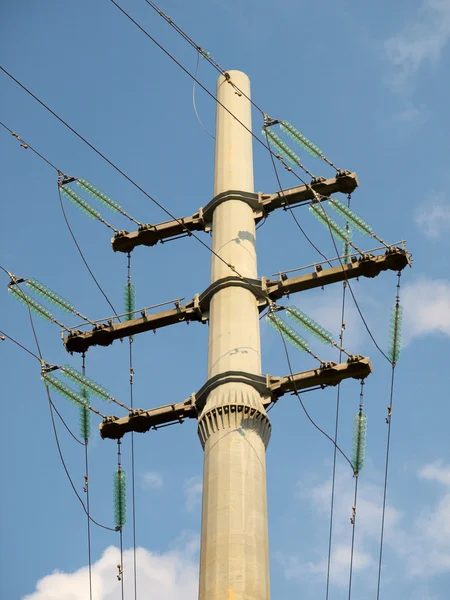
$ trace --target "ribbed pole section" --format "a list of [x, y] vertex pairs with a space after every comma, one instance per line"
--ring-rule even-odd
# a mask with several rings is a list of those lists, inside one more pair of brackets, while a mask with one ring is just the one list
[[[265, 452], [270, 436], [270, 424], [262, 403], [261, 395], [251, 384], [227, 382], [213, 389], [199, 418], [199, 434], [204, 450], [204, 471], [199, 600], [270, 600]], [[209, 334], [208, 379], [231, 370], [261, 375], [260, 338], [257, 302], [254, 292], [245, 286], [228, 286], [215, 292], [210, 302]], [[216, 118], [215, 177], [214, 196], [227, 192], [226, 197], [253, 192], [252, 136], [218, 103]], [[246, 278], [257, 278], [257, 267], [255, 240], [255, 223], [252, 208], [245, 200], [230, 197], [216, 206], [212, 219], [212, 245], [214, 250]], [[251, 129], [251, 106], [249, 101], [221, 76], [217, 86], [217, 97], [241, 122]], [[211, 282], [235, 275], [229, 267], [213, 255], [212, 259]], [[246, 75], [238, 71], [229, 71], [231, 81], [250, 98], [250, 82]]]

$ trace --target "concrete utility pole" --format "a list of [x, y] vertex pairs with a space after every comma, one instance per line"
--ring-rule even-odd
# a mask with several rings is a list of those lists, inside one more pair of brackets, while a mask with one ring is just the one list
[[131, 320], [118, 321], [113, 317], [96, 322], [90, 332], [73, 327], [63, 338], [67, 351], [83, 353], [93, 346], [107, 346], [118, 339], [190, 321], [209, 322], [208, 378], [202, 387], [185, 401], [148, 409], [132, 409], [126, 417], [106, 416], [99, 428], [102, 438], [119, 439], [129, 432], [145, 432], [189, 419], [198, 420], [198, 433], [204, 449], [204, 475], [199, 600], [270, 600], [265, 452], [269, 441], [271, 427], [265, 408], [285, 394], [337, 384], [347, 378], [364, 379], [372, 372], [369, 358], [350, 354], [345, 363], [321, 362], [317, 368], [281, 377], [261, 374], [259, 312], [284, 296], [360, 277], [372, 278], [387, 270], [400, 271], [410, 264], [410, 257], [404, 246], [381, 246], [385, 254], [375, 255], [376, 248], [351, 257], [348, 263], [327, 267], [320, 263], [310, 265], [313, 271], [290, 277], [281, 272], [278, 279], [258, 278], [255, 242], [255, 224], [274, 210], [311, 203], [317, 193], [326, 198], [337, 192], [349, 194], [359, 185], [356, 174], [341, 170], [331, 179], [318, 178], [307, 184], [270, 194], [254, 193], [252, 152], [250, 87], [248, 77], [239, 71], [232, 71], [218, 79], [214, 197], [194, 215], [157, 224], [140, 225], [138, 231], [118, 231], [111, 242], [114, 252], [130, 252], [138, 246], [149, 246], [198, 231], [212, 231], [212, 250], [211, 285], [184, 305], [178, 300], [165, 303], [163, 310], [152, 312], [155, 307], [141, 308]]
[[[235, 371], [261, 376], [260, 337], [257, 300], [250, 286], [241, 281], [237, 286], [235, 273], [217, 257], [212, 255], [211, 284], [232, 276], [227, 287], [217, 287], [210, 300], [208, 378], [225, 379], [211, 391], [199, 419], [199, 435], [204, 451], [204, 468], [199, 600], [270, 600], [265, 452], [270, 436], [270, 426], [261, 395], [253, 386], [239, 381], [227, 382], [224, 374]], [[252, 136], [221, 105], [217, 103], [214, 197], [223, 200], [213, 210], [212, 245], [214, 251], [246, 278], [257, 279], [257, 266], [255, 239], [255, 217], [244, 194], [254, 192], [253, 179]], [[251, 130], [251, 103], [221, 76], [217, 85], [217, 99]], [[229, 75], [238, 88], [250, 98], [250, 82], [246, 75], [238, 71], [230, 71]]]

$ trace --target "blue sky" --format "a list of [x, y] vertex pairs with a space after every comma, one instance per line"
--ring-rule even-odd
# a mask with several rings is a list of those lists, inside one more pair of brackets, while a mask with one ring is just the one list
[[[406, 239], [415, 264], [403, 274], [404, 346], [396, 377], [382, 599], [445, 600], [450, 582], [450, 465], [448, 435], [448, 346], [450, 334], [450, 296], [449, 257], [450, 208], [448, 192], [450, 0], [367, 3], [215, 0], [184, 3], [167, 0], [161, 7], [226, 69], [239, 69], [250, 75], [253, 99], [271, 116], [288, 120], [312, 138], [339, 167], [357, 171], [361, 187], [353, 194], [353, 206], [388, 243]], [[197, 122], [192, 105], [192, 81], [106, 0], [4, 2], [1, 25], [1, 63], [175, 215], [190, 215], [212, 198], [213, 142]], [[7, 340], [0, 343], [2, 367], [2, 462], [0, 596], [9, 600], [86, 599], [87, 574], [86, 520], [60, 465], [38, 363]], [[333, 446], [310, 425], [294, 397], [288, 396], [271, 411], [273, 433], [267, 455], [272, 597], [286, 600], [324, 596]], [[196, 598], [202, 463], [202, 452], [193, 421], [136, 438], [136, 491], [139, 589], [149, 598]], [[0, 130], [2, 210], [1, 264], [17, 275], [36, 278], [72, 301], [79, 311], [94, 319], [109, 316], [110, 310], [80, 260], [60, 213], [54, 170]], [[347, 302], [346, 348], [371, 357], [375, 372], [366, 382], [365, 403], [368, 416], [367, 461], [360, 479], [353, 590], [353, 599], [375, 597], [390, 369], [367, 335], [351, 302]], [[163, 222], [164, 214], [4, 75], [0, 73], [0, 118], [67, 174], [92, 180], [142, 222]], [[145, 408], [185, 399], [205, 382], [207, 327], [193, 322], [135, 338], [135, 404]], [[208, 286], [210, 256], [194, 239], [186, 239], [133, 252], [132, 271], [140, 307], [183, 296], [188, 299]], [[127, 259], [111, 251], [109, 230], [67, 205], [69, 219], [91, 267], [116, 307], [121, 310]], [[266, 275], [319, 260], [287, 212], [279, 211], [258, 232], [259, 274]], [[347, 598], [352, 480], [344, 461], [338, 458], [330, 599]], [[98, 439], [95, 418], [90, 446], [90, 483], [92, 516], [108, 526], [113, 522], [112, 479], [116, 464], [115, 444]], [[387, 347], [389, 315], [395, 296], [395, 273], [385, 273], [375, 280], [355, 281], [353, 288], [369, 324], [381, 346]], [[87, 355], [87, 372], [125, 402], [128, 397], [127, 342], [93, 349]], [[92, 528], [95, 599], [119, 599], [117, 534]], [[197, 54], [142, 0], [124, 0], [123, 6], [193, 73]], [[299, 294], [291, 301], [338, 335], [341, 286]], [[6, 293], [7, 277], [2, 275], [0, 327], [34, 351], [34, 343], [25, 309]], [[80, 367], [80, 358], [66, 355], [57, 326], [34, 319], [44, 355], [49, 362]], [[280, 339], [262, 322], [263, 372], [284, 376], [288, 371]], [[333, 432], [336, 389], [305, 395], [306, 405], [322, 428]], [[340, 436], [341, 446], [350, 453], [352, 422], [359, 401], [357, 381], [343, 385]], [[57, 423], [64, 455], [79, 492], [83, 492], [84, 452]], [[267, 153], [255, 144], [255, 190], [270, 192], [279, 189]], [[295, 211], [305, 229], [329, 257], [335, 253], [327, 235], [304, 207]], [[214, 130], [214, 100], [196, 89], [197, 109], [207, 129]], [[126, 590], [131, 598], [131, 530], [124, 529]], [[52, 400], [77, 433], [78, 411], [55, 395]], [[198, 78], [214, 91], [216, 72], [202, 60]], [[295, 372], [316, 366], [311, 357], [290, 352]], [[308, 167], [318, 175], [333, 176], [327, 166], [301, 154]], [[323, 359], [336, 360], [335, 350], [313, 346]], [[283, 187], [296, 186], [296, 179], [280, 169]], [[124, 219], [103, 213], [119, 229], [129, 226]], [[123, 442], [124, 467], [129, 472], [130, 446]], [[258, 135], [262, 124], [255, 112], [252, 126]], [[358, 245], [368, 248], [369, 241], [355, 236]]]

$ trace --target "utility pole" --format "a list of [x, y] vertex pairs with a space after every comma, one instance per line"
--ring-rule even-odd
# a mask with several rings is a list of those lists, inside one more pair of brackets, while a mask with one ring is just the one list
[[[212, 231], [211, 284], [183, 306], [180, 300], [167, 302], [175, 306], [152, 313], [153, 307], [132, 311], [123, 322], [114, 317], [91, 322], [92, 329], [67, 328], [62, 338], [68, 352], [85, 353], [91, 346], [108, 346], [116, 340], [172, 325], [194, 321], [209, 324], [208, 378], [203, 386], [184, 401], [150, 409], [132, 409], [126, 417], [106, 416], [99, 427], [103, 439], [120, 439], [128, 432], [145, 432], [189, 419], [197, 419], [199, 437], [204, 450], [204, 465], [199, 600], [270, 600], [265, 450], [270, 440], [271, 425], [265, 409], [285, 394], [336, 385], [348, 378], [363, 380], [373, 371], [368, 357], [348, 354], [348, 361], [339, 364], [321, 361], [317, 368], [281, 377], [261, 373], [259, 313], [284, 296], [360, 277], [372, 278], [387, 270], [398, 272], [410, 264], [410, 257], [404, 246], [386, 245], [349, 255], [347, 261], [327, 268], [325, 262], [312, 265], [313, 271], [290, 277], [283, 271], [276, 280], [257, 276], [255, 224], [274, 210], [315, 202], [317, 194], [326, 199], [336, 192], [351, 194], [358, 185], [357, 174], [339, 170], [332, 179], [317, 178], [307, 184], [270, 194], [254, 193], [251, 122], [250, 83], [246, 74], [231, 70], [217, 81], [217, 97], [214, 198], [192, 215], [157, 224], [142, 224], [135, 232], [119, 231], [112, 239], [114, 252], [128, 253], [138, 246], [150, 247], [160, 242], [188, 235], [195, 231]], [[61, 182], [62, 188], [76, 179], [70, 178]]]
[[[241, 280], [217, 255], [212, 255], [211, 286], [221, 282], [212, 292], [209, 313], [208, 381], [214, 380], [214, 386], [199, 417], [198, 433], [204, 450], [204, 462], [199, 600], [270, 600], [265, 449], [269, 442], [271, 426], [260, 393], [251, 383], [253, 376], [261, 376], [259, 313], [254, 291], [247, 281], [257, 279], [255, 220], [249, 200], [254, 194], [252, 146], [252, 136], [223, 106], [234, 115], [251, 131], [250, 81], [246, 75], [238, 71], [230, 71], [230, 78], [244, 94], [237, 93], [222, 75], [217, 84], [214, 197], [218, 200], [212, 214], [212, 249], [247, 280]], [[230, 373], [240, 373], [247, 378], [248, 383], [231, 379]]]

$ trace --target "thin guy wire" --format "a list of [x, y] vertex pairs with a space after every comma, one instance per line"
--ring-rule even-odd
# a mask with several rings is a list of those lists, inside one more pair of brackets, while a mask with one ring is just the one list
[[[88, 563], [89, 585], [89, 596], [90, 600], [92, 600], [92, 573], [91, 550], [91, 542], [90, 519], [89, 520], [90, 513], [89, 480], [88, 446], [88, 439], [86, 436], [85, 441], [85, 488], [86, 494], [87, 522], [87, 530], [88, 552]], [[82, 372], [84, 376], [86, 369], [85, 366], [85, 351], [82, 354]]]
[[[332, 536], [333, 530], [334, 505], [336, 472], [337, 450], [334, 446], [333, 459], [332, 482], [330, 512], [330, 521], [328, 547], [327, 569], [326, 590], [326, 600], [328, 600], [329, 596], [330, 571], [331, 565]], [[339, 382], [337, 389], [335, 420], [335, 433], [334, 438], [337, 443], [338, 437], [339, 418], [340, 406], [340, 398], [341, 382]], [[346, 282], [343, 282], [342, 304], [341, 311], [341, 322], [340, 343], [343, 344], [344, 330], [346, 287]], [[340, 348], [339, 353], [339, 363], [342, 359], [342, 351]]]
[[81, 249], [70, 225], [64, 206], [61, 195], [60, 187], [58, 183], [58, 193], [60, 205], [66, 225], [74, 243], [82, 260], [84, 264], [95, 284], [101, 293], [112, 310], [115, 316], [120, 320], [114, 307], [107, 295], [99, 283], [97, 279], [93, 273]]
[[[396, 363], [392, 363], [392, 367], [390, 389], [390, 400], [388, 410], [388, 429], [386, 449], [384, 485], [383, 497], [382, 516], [379, 559], [377, 582], [377, 600], [379, 600], [380, 592], [381, 578], [383, 547], [384, 540], [385, 518], [386, 507], [387, 489], [390, 447], [391, 431], [392, 408], [394, 397], [395, 371]], [[397, 288], [396, 303], [398, 303], [400, 299], [400, 287], [401, 271], [398, 274]]]
[[[199, 237], [194, 233], [188, 229], [181, 219], [176, 218], [173, 214], [147, 192], [96, 148], [64, 120], [51, 109], [16, 78], [0, 65], [0, 70], [2, 71], [23, 89], [27, 93], [71, 131], [126, 179], [172, 219], [178, 223], [187, 233], [191, 237], [195, 239], [229, 268], [239, 277], [243, 280], [260, 296], [265, 298], [272, 305], [272, 300], [237, 271], [234, 266], [229, 263], [225, 260]], [[217, 99], [217, 102], [239, 122], [244, 126], [246, 130], [262, 144], [267, 150], [267, 146], [258, 138], [221, 103]], [[214, 96], [208, 91], [209, 94], [216, 100]], [[196, 82], [200, 85], [200, 82]]]
[[[209, 132], [209, 131], [205, 126], [202, 121], [198, 113], [196, 103], [195, 97], [196, 81], [193, 82], [192, 93], [192, 99], [194, 111], [198, 121], [205, 132], [213, 139], [215, 139], [215, 136]], [[197, 54], [197, 60], [195, 74], [195, 78], [197, 79], [199, 67], [200, 55], [201, 54]]]
[[302, 408], [305, 414], [312, 425], [330, 441], [331, 441], [344, 458], [349, 464], [353, 473], [354, 471], [353, 464], [347, 456], [335, 441], [323, 430], [318, 426], [309, 414], [301, 398], [300, 394], [297, 389], [294, 378], [293, 371], [288, 350], [287, 345], [281, 330], [277, 323], [278, 330], [283, 344], [291, 379], [294, 389], [294, 393], [299, 401]]
[[[131, 433], [131, 465], [132, 509], [132, 520], [133, 542], [133, 570], [134, 592], [134, 598], [137, 600], [137, 573], [136, 550], [136, 521], [135, 498], [135, 463], [134, 440], [134, 430]], [[129, 356], [130, 388], [130, 404], [132, 411], [134, 406], [133, 397], [134, 372], [133, 361], [133, 352], [132, 348], [133, 342], [133, 336], [129, 336]], [[131, 253], [129, 252], [127, 256], [127, 280], [128, 284], [131, 284]]]

